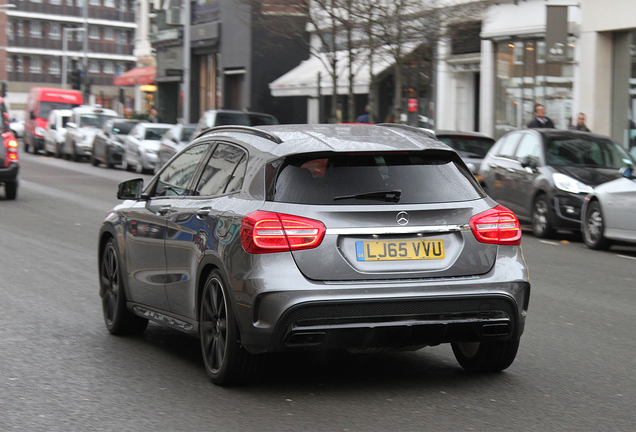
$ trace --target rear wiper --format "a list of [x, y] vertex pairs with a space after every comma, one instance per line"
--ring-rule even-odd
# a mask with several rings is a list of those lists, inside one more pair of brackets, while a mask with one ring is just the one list
[[374, 191], [351, 195], [346, 195], [334, 197], [334, 201], [348, 199], [362, 199], [366, 198], [389, 202], [399, 202], [401, 195], [401, 190], [389, 190], [387, 191]]

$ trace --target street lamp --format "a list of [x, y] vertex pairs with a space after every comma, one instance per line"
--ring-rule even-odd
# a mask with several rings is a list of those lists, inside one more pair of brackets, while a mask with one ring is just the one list
[[84, 28], [71, 28], [63, 27], [63, 46], [62, 69], [62, 88], [66, 89], [67, 85], [67, 52], [68, 40], [67, 33], [77, 31], [81, 31], [83, 32], [87, 30]]

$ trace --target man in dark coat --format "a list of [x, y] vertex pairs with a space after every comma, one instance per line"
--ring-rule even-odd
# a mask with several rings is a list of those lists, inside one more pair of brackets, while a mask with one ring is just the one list
[[534, 109], [534, 113], [535, 117], [533, 120], [528, 123], [527, 128], [555, 128], [553, 122], [545, 115], [546, 111], [544, 106], [540, 104], [536, 104]]
[[577, 124], [570, 127], [571, 130], [577, 130], [587, 132], [591, 132], [589, 128], [585, 125], [586, 117], [584, 113], [579, 113], [577, 117]]

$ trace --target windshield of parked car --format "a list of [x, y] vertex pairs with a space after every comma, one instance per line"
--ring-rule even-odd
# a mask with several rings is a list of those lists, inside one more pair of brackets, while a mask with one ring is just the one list
[[580, 137], [565, 137], [553, 138], [549, 140], [546, 146], [546, 160], [548, 165], [559, 166], [578, 166], [608, 168], [620, 169], [623, 166], [634, 167], [634, 163], [627, 152], [618, 144], [608, 139], [597, 138], [592, 136], [588, 137]]
[[147, 140], [160, 140], [161, 138], [168, 130], [167, 128], [147, 128], [145, 134], [144, 139]]
[[458, 151], [461, 157], [475, 157], [484, 158], [489, 150], [495, 142], [493, 139], [488, 138], [455, 136], [439, 136], [438, 139]]
[[135, 125], [135, 123], [129, 122], [122, 122], [120, 123], [115, 123], [113, 126], [112, 130], [113, 134], [118, 135], [125, 135], [129, 133]]
[[274, 189], [269, 195], [272, 201], [305, 204], [336, 205], [377, 204], [383, 205], [432, 203], [466, 201], [478, 199], [484, 196], [472, 175], [453, 160], [450, 155], [437, 152], [411, 152], [407, 153], [365, 153], [314, 155], [300, 155], [287, 158], [284, 166], [275, 182]]
[[80, 127], [88, 127], [101, 128], [107, 120], [112, 118], [112, 116], [101, 115], [95, 114], [82, 114], [80, 117]]
[[76, 104], [55, 102], [41, 101], [39, 111], [37, 118], [48, 119], [49, 115], [52, 110], [61, 109], [71, 109], [80, 105]]
[[215, 123], [214, 125], [207, 125], [210, 126], [233, 125], [237, 125], [250, 126], [250, 122], [248, 116], [243, 113], [217, 113]]

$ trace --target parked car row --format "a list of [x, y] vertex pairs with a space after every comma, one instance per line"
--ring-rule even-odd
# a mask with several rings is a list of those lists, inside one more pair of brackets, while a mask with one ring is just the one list
[[497, 141], [482, 161], [478, 176], [482, 188], [495, 200], [513, 211], [520, 220], [531, 224], [534, 235], [540, 238], [550, 238], [559, 230], [582, 232], [584, 241], [590, 248], [597, 249], [607, 248], [615, 241], [636, 243], [636, 184], [634, 174], [636, 162], [620, 144], [605, 136], [570, 130], [542, 129], [525, 129], [510, 132]]

